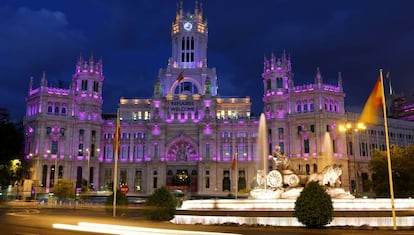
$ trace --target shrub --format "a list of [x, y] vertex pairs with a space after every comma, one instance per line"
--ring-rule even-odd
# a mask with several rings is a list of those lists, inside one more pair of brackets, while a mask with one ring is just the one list
[[[118, 189], [117, 191], [116, 196], [116, 214], [117, 216], [126, 214], [128, 210], [128, 205], [129, 203], [128, 199], [126, 195], [121, 193]], [[112, 193], [113, 194], [108, 197], [107, 196], [106, 205], [106, 212], [109, 214], [113, 214], [113, 202], [114, 194]]]
[[325, 191], [323, 187], [316, 182], [309, 182], [305, 187], [297, 199], [295, 203], [295, 207], [294, 216], [303, 224], [308, 227], [315, 228], [321, 228], [328, 224], [332, 221], [333, 217], [333, 207], [331, 198], [329, 194]]
[[168, 221], [174, 218], [176, 211], [177, 202], [176, 199], [168, 189], [164, 186], [155, 190], [153, 194], [149, 196], [145, 204], [145, 208], [144, 213], [147, 218], [151, 220], [162, 221]]

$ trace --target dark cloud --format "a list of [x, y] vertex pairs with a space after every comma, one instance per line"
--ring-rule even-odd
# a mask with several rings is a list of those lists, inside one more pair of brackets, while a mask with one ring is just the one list
[[0, 66], [0, 80], [1, 84], [0, 91], [1, 96], [0, 106], [9, 108], [12, 115], [20, 117], [25, 112], [25, 100], [28, 89], [30, 75], [39, 78], [44, 70], [49, 79], [57, 81], [64, 79], [68, 72], [73, 71], [73, 62], [83, 45], [85, 45], [86, 39], [80, 31], [67, 29], [68, 22], [64, 13], [57, 11], [51, 11], [46, 9], [32, 10], [25, 7], [14, 8], [8, 7], [0, 7], [0, 46], [0, 57], [1, 61]]
[[[338, 72], [342, 72], [347, 110], [359, 111], [372, 88], [380, 67], [391, 72], [394, 90], [408, 94], [413, 93], [411, 68], [414, 55], [414, 30], [412, 9], [414, 5], [412, 1], [385, 2], [369, 1], [276, 1], [211, 1], [203, 0], [204, 16], [208, 19], [209, 31], [209, 67], [216, 67], [219, 80], [219, 94], [225, 96], [251, 96], [254, 113], [261, 112], [263, 85], [261, 77], [264, 56], [269, 56], [273, 52], [279, 57], [284, 50], [292, 58], [295, 85], [313, 82], [317, 67], [320, 67], [324, 81], [333, 84], [337, 83]], [[105, 78], [104, 87], [104, 112], [114, 112], [120, 97], [150, 97], [159, 68], [164, 68], [171, 53], [171, 24], [174, 20], [177, 1], [163, 0], [127, 0], [119, 1], [111, 0], [63, 1], [41, 0], [4, 0], [0, 5], [0, 75], [0, 106], [9, 108], [13, 116], [20, 117], [24, 112], [29, 78], [32, 74], [38, 81], [44, 69], [49, 81], [64, 80], [66, 85], [70, 82], [76, 60], [81, 52], [86, 58], [93, 54], [96, 58], [103, 57]], [[194, 7], [194, 0], [184, 0], [184, 9], [191, 12]]]

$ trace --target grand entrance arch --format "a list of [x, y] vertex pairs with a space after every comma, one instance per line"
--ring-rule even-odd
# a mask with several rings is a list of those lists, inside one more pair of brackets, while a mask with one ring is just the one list
[[200, 160], [198, 152], [197, 145], [195, 141], [189, 137], [182, 135], [180, 135], [169, 143], [166, 148], [167, 149], [166, 154], [164, 160], [167, 164], [167, 186], [171, 189], [178, 189], [182, 190], [186, 192], [196, 193], [198, 188], [197, 181], [198, 177], [197, 166], [198, 161]]

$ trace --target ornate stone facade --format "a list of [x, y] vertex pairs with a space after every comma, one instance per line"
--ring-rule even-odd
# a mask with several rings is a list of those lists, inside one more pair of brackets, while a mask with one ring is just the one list
[[[216, 69], [208, 66], [207, 59], [208, 25], [203, 16], [203, 10], [197, 4], [193, 13], [185, 13], [180, 5], [171, 29], [172, 41], [172, 53], [165, 68], [161, 69], [155, 82], [153, 96], [146, 99], [121, 98], [119, 104], [121, 123], [121, 138], [118, 177], [120, 183], [129, 185], [129, 195], [150, 194], [157, 188], [164, 185], [203, 195], [225, 195], [238, 189], [241, 194], [250, 190], [261, 160], [257, 158], [256, 142], [258, 129], [258, 117], [251, 114], [251, 102], [249, 97], [223, 97], [218, 94], [218, 81]], [[113, 141], [115, 130], [116, 114], [102, 114], [102, 90], [104, 78], [101, 61], [85, 60], [80, 56], [69, 89], [47, 86], [46, 75], [42, 77], [40, 87], [34, 88], [31, 80], [27, 103], [27, 112], [25, 117], [27, 158], [31, 161], [31, 177], [37, 192], [48, 191], [59, 178], [73, 180], [78, 188], [86, 184], [96, 190], [105, 190], [113, 182], [114, 162], [114, 150]], [[382, 148], [385, 140], [381, 136], [383, 127], [376, 126], [351, 136], [338, 131], [338, 123], [355, 122], [357, 114], [347, 113], [344, 108], [344, 94], [341, 74], [336, 85], [325, 84], [318, 67], [313, 83], [304, 85], [294, 85], [291, 59], [283, 52], [279, 59], [274, 54], [264, 59], [263, 80], [263, 112], [266, 116], [269, 156], [277, 145], [290, 160], [290, 167], [302, 178], [320, 171], [328, 165], [336, 164], [342, 166], [341, 187], [352, 190], [351, 182], [357, 180], [358, 191], [365, 191], [363, 180], [370, 178], [368, 163], [372, 148]], [[414, 127], [403, 121], [391, 120], [390, 131], [396, 135], [390, 141], [404, 145], [414, 142]], [[232, 163], [237, 156], [236, 169], [232, 170]], [[354, 143], [350, 151], [349, 143]], [[270, 156], [268, 166], [273, 160]]]

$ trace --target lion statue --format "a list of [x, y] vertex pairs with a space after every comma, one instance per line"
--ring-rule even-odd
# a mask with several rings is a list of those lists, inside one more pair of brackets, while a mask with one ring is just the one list
[[319, 182], [320, 185], [328, 185], [331, 187], [335, 187], [336, 183], [341, 184], [341, 182], [339, 178], [342, 174], [342, 167], [340, 166], [334, 165], [332, 166], [326, 166], [321, 173], [317, 173], [311, 174], [308, 178], [307, 182], [316, 181], [314, 182]]

